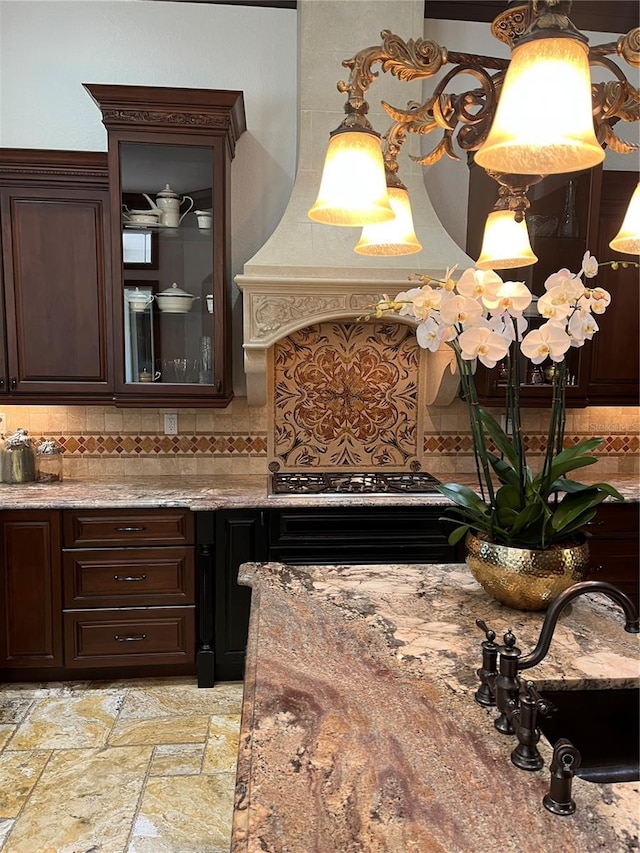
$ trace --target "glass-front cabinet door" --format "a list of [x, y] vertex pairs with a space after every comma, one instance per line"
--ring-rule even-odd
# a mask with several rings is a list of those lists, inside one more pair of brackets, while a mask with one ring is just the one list
[[236, 139], [245, 128], [242, 93], [228, 91], [92, 85], [85, 86], [101, 108], [109, 139], [109, 168], [113, 231], [122, 239], [113, 241], [114, 266], [121, 274], [114, 308], [116, 359], [116, 399], [120, 402], [220, 406], [227, 405], [232, 395], [231, 379], [229, 173]]

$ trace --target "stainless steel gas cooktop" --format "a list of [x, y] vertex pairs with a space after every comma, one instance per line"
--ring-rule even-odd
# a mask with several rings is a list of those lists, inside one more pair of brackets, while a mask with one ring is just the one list
[[400, 493], [407, 494], [434, 493], [439, 482], [436, 478], [426, 472], [276, 472], [271, 474], [271, 494], [387, 494]]

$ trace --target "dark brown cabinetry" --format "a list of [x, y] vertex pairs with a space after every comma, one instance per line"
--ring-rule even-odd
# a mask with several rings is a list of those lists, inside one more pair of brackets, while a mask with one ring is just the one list
[[[637, 182], [637, 173], [606, 171], [598, 168], [569, 175], [548, 176], [530, 190], [531, 207], [527, 216], [532, 249], [540, 261], [532, 266], [511, 270], [496, 270], [505, 279], [524, 281], [536, 296], [543, 295], [546, 277], [564, 267], [578, 273], [585, 250], [590, 250], [599, 261], [633, 259], [612, 251], [608, 245], [620, 226], [626, 207]], [[567, 406], [607, 405], [638, 405], [640, 380], [638, 340], [638, 320], [639, 312], [637, 270], [601, 267], [596, 279], [589, 280], [612, 292], [612, 302], [605, 314], [596, 319], [601, 330], [581, 348], [572, 348], [567, 355], [568, 372], [573, 378], [573, 384], [567, 388]], [[472, 165], [470, 171], [467, 252], [473, 259], [479, 257], [485, 221], [497, 198], [497, 184], [479, 167]], [[506, 390], [501, 383], [499, 366], [490, 370], [479, 365], [476, 376], [479, 395], [484, 405], [503, 405]], [[551, 397], [551, 384], [532, 384], [529, 378], [520, 391], [523, 406], [547, 406]], [[568, 228], [563, 233], [563, 224], [568, 204], [572, 212]], [[537, 313], [529, 319], [532, 326], [542, 322]]]
[[177, 509], [123, 510], [6, 511], [0, 514], [1, 552], [0, 583], [0, 680], [53, 679], [92, 677], [194, 674], [195, 668], [196, 634], [194, 521], [191, 512]]
[[60, 403], [100, 401], [113, 395], [113, 376], [111, 356], [111, 284], [108, 177], [105, 153], [0, 149], [0, 216], [2, 243], [2, 284], [4, 315], [0, 324], [0, 391], [16, 398], [16, 402], [42, 402], [43, 398]]
[[639, 545], [640, 517], [640, 504], [630, 502], [621, 504], [603, 503], [599, 509], [596, 517], [587, 527], [592, 536], [589, 540], [591, 572], [590, 579], [602, 580], [610, 582], [617, 586], [633, 600], [636, 606], [640, 608], [640, 549]]
[[61, 556], [60, 513], [53, 511], [8, 511], [2, 513], [0, 520], [1, 552], [0, 615], [2, 619], [2, 630], [0, 634], [0, 667], [12, 670], [61, 667], [63, 660], [63, 652], [61, 614]]
[[138, 666], [157, 663], [191, 665], [195, 662], [195, 593], [193, 516], [187, 511], [158, 509], [150, 511], [122, 510], [64, 511], [64, 608], [65, 664], [66, 668]]
[[[170, 399], [172, 405], [227, 406], [232, 396], [231, 350], [230, 167], [237, 139], [245, 129], [243, 94], [237, 91], [85, 84], [101, 111], [108, 138], [113, 267], [115, 272], [114, 335], [116, 401], [125, 404], [160, 404]], [[166, 291], [180, 294], [167, 299]], [[167, 209], [168, 203], [175, 204], [175, 212]]]
[[[631, 267], [613, 270], [608, 266], [600, 268], [597, 283], [611, 293], [612, 302], [605, 314], [597, 318], [600, 330], [585, 347], [586, 366], [586, 395], [591, 405], [640, 405], [640, 293], [638, 269]], [[593, 251], [598, 260], [616, 259], [622, 262], [638, 259], [613, 251], [608, 245], [619, 229], [638, 178], [637, 173], [613, 171], [607, 171], [603, 173], [599, 213], [598, 238]]]

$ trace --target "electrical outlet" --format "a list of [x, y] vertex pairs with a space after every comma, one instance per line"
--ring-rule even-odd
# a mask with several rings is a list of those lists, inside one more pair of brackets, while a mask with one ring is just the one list
[[178, 435], [178, 413], [165, 413], [164, 418], [164, 431], [166, 435]]
[[4, 432], [6, 429], [6, 420], [5, 413], [0, 412], [0, 432]]

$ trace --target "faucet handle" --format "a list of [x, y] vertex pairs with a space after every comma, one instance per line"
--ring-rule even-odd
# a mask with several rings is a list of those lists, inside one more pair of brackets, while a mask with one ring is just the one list
[[485, 634], [486, 640], [493, 645], [496, 635], [495, 631], [489, 629], [484, 621], [480, 619], [476, 619], [475, 622], [478, 628], [480, 628]]
[[503, 641], [507, 651], [511, 651], [515, 646], [516, 641], [516, 637], [512, 630], [508, 629], [506, 633], [503, 636]]
[[527, 681], [525, 684], [524, 696], [525, 694], [525, 701], [534, 706], [537, 711], [544, 716], [552, 713], [557, 709], [550, 701], [542, 697], [535, 686], [534, 681]]

